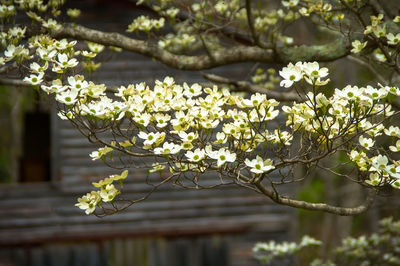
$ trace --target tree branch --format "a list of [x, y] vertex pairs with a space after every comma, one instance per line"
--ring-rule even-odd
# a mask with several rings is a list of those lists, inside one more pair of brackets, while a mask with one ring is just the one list
[[265, 89], [246, 81], [236, 81], [223, 77], [213, 74], [203, 74], [203, 77], [213, 82], [218, 83], [227, 84], [235, 86], [237, 89], [254, 93], [257, 93], [255, 92], [266, 94], [268, 98], [272, 98], [279, 101], [297, 101], [297, 102], [301, 101], [301, 98], [296, 94], [292, 92], [281, 92], [270, 90]]
[[331, 61], [348, 55], [351, 47], [345, 39], [339, 39], [330, 43], [323, 45], [308, 46], [304, 45], [296, 47], [278, 47], [275, 52], [271, 49], [263, 49], [259, 47], [252, 47], [241, 45], [228, 48], [224, 48], [211, 52], [213, 60], [206, 54], [192, 56], [184, 55], [177, 55], [160, 48], [155, 44], [146, 41], [130, 38], [118, 33], [109, 33], [91, 29], [78, 25], [64, 24], [61, 29], [51, 34], [55, 38], [71, 38], [81, 40], [86, 40], [109, 46], [114, 46], [119, 47], [125, 50], [151, 57], [171, 67], [184, 70], [199, 70], [210, 69], [219, 66], [242, 62], [253, 62], [278, 63], [285, 64], [289, 62], [306, 61]]
[[264, 43], [261, 39], [260, 41], [260, 37], [256, 31], [255, 27], [254, 26], [254, 17], [252, 13], [251, 4], [250, 0], [246, 0], [245, 2], [247, 19], [248, 21], [248, 25], [255, 44], [260, 47], [265, 49], [269, 49], [273, 48], [273, 45], [269, 43]]
[[388, 83], [384, 77], [378, 73], [378, 72], [370, 63], [363, 60], [357, 57], [351, 55], [347, 57], [350, 60], [360, 65], [365, 67], [372, 73], [373, 73], [380, 83], [386, 86]]
[[21, 80], [16, 79], [0, 78], [0, 85], [7, 85], [19, 87], [32, 87], [32, 85]]
[[323, 211], [325, 212], [343, 216], [347, 216], [356, 215], [364, 212], [370, 208], [374, 201], [377, 193], [374, 189], [368, 190], [368, 195], [366, 201], [362, 204], [356, 207], [338, 207], [323, 203], [312, 203], [288, 198], [280, 195], [273, 191], [268, 189], [259, 182], [254, 184], [259, 190], [263, 194], [267, 196], [277, 203], [284, 205], [290, 206], [291, 207], [305, 209], [310, 210]]

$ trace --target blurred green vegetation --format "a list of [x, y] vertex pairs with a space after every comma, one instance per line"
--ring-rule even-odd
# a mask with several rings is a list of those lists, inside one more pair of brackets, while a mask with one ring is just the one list
[[20, 130], [22, 129], [23, 123], [24, 112], [32, 107], [34, 102], [34, 97], [35, 91], [28, 88], [17, 88], [4, 86], [0, 86], [0, 183], [4, 183], [13, 182], [13, 176], [15, 179], [17, 169], [16, 165], [20, 151], [19, 143], [21, 142], [20, 135]]

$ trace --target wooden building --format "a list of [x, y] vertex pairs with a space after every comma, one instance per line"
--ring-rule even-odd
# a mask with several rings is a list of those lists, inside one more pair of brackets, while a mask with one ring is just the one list
[[[88, 154], [95, 149], [69, 122], [59, 120], [53, 108], [51, 112], [33, 112], [26, 115], [24, 142], [24, 157], [21, 162], [21, 183], [0, 185], [0, 266], [16, 265], [47, 265], [51, 266], [84, 265], [182, 266], [186, 265], [195, 266], [216, 265], [221, 266], [258, 265], [251, 251], [252, 246], [258, 241], [289, 239], [291, 213], [289, 209], [275, 204], [265, 197], [248, 190], [232, 186], [203, 190], [190, 190], [167, 185], [159, 189], [146, 201], [139, 203], [120, 213], [102, 218], [87, 216], [74, 205], [77, 198], [92, 189], [91, 182], [116, 172], [99, 161], [92, 162]], [[172, 75], [179, 81], [202, 81], [200, 74], [176, 71], [142, 56], [129, 53], [120, 53], [112, 60], [104, 62], [100, 72], [92, 76], [93, 80], [111, 85], [117, 85], [147, 81], [151, 84], [156, 79]], [[86, 13], [81, 22], [90, 27], [101, 27], [110, 31], [117, 27], [122, 31], [141, 10], [124, 1], [83, 1], [79, 5]], [[148, 189], [139, 174], [128, 179], [124, 187], [124, 197], [133, 198], [143, 193]], [[232, 67], [216, 69], [220, 74], [243, 75], [242, 68], [247, 66], [240, 65]]]

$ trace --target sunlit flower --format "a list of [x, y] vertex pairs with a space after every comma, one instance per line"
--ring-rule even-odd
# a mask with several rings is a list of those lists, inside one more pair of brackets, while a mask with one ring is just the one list
[[360, 40], [356, 40], [352, 42], [352, 46], [353, 48], [351, 50], [352, 53], [360, 53], [366, 46], [368, 42], [367, 41], [363, 42], [358, 41]]
[[296, 82], [302, 79], [303, 75], [303, 73], [300, 67], [296, 66], [291, 63], [288, 66], [283, 68], [279, 73], [283, 78], [284, 79], [280, 82], [280, 86], [282, 86], [286, 88], [288, 88], [292, 86], [294, 82]]
[[205, 151], [203, 149], [197, 148], [196, 150], [192, 151], [187, 151], [185, 155], [188, 159], [189, 161], [194, 162], [198, 162], [205, 158]]
[[250, 161], [248, 158], [246, 158], [245, 163], [247, 166], [251, 168], [250, 171], [257, 174], [263, 173], [271, 170], [275, 168], [271, 159], [268, 159], [264, 161], [261, 157], [257, 155], [256, 157], [257, 158]]

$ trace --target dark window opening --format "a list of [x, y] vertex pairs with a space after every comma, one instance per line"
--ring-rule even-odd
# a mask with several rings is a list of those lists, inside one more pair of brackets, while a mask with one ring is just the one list
[[26, 113], [24, 118], [23, 141], [22, 151], [20, 165], [20, 182], [43, 182], [50, 181], [50, 114], [42, 111], [36, 110], [34, 112]]

